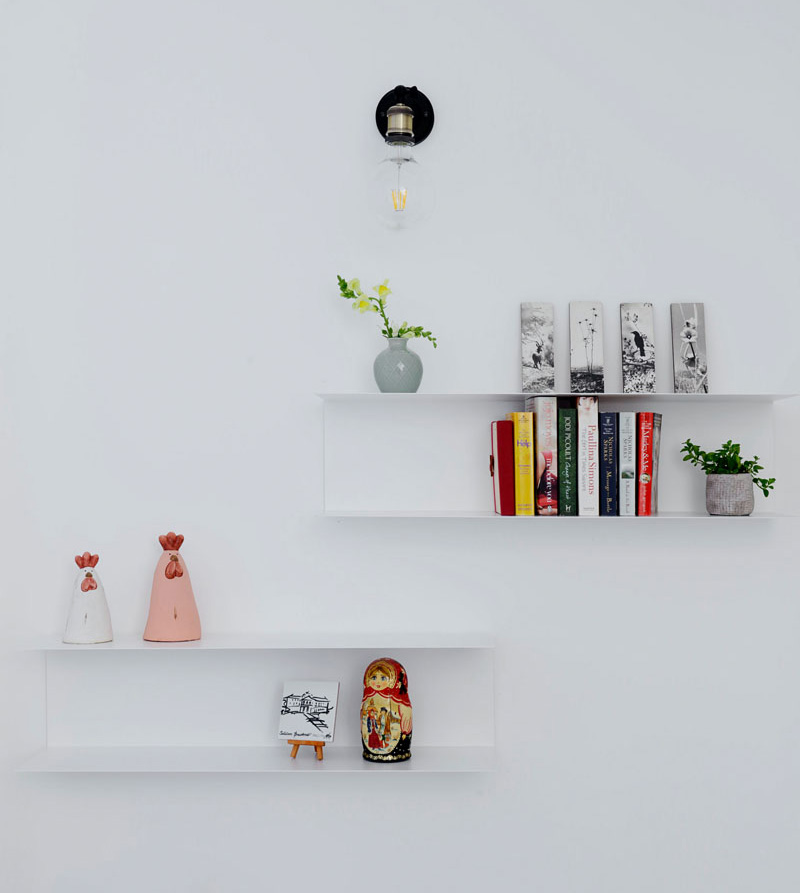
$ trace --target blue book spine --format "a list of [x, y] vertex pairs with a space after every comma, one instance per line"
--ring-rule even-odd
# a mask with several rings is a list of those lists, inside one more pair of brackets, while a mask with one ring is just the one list
[[601, 483], [600, 498], [600, 516], [615, 516], [619, 514], [618, 492], [618, 412], [600, 412], [599, 417], [600, 439], [600, 479]]

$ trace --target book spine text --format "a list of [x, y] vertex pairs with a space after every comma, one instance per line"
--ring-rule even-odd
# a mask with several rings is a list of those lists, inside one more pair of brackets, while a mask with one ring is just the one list
[[558, 465], [557, 432], [557, 401], [555, 397], [539, 396], [534, 399], [534, 418], [536, 451], [535, 470], [536, 477], [535, 494], [535, 510], [537, 515], [549, 516], [558, 514]]
[[637, 482], [637, 515], [647, 516], [652, 514], [652, 500], [653, 448], [653, 412], [639, 412], [637, 416], [638, 439]]
[[534, 479], [533, 416], [532, 412], [512, 412], [505, 417], [513, 422], [514, 430], [515, 482], [515, 514], [520, 515], [534, 515]]
[[616, 516], [618, 512], [618, 490], [617, 486], [618, 476], [618, 438], [617, 434], [618, 412], [601, 412], [599, 416], [600, 438], [600, 469], [601, 475], [600, 516]]
[[619, 412], [618, 442], [619, 486], [619, 516], [634, 516], [636, 512], [636, 412]]
[[598, 399], [594, 396], [580, 396], [576, 401], [578, 428], [578, 514], [584, 516], [599, 516], [599, 495], [600, 491], [599, 466]]
[[577, 515], [577, 411], [573, 408], [559, 408], [558, 413], [558, 465], [559, 494], [558, 511], [560, 515]]

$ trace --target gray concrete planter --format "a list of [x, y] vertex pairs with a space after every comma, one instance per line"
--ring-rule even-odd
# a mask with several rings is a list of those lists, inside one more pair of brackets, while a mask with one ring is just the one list
[[706, 475], [706, 505], [708, 513], [712, 515], [737, 516], [746, 516], [751, 514], [754, 508], [754, 488], [752, 476], [748, 473], [734, 475], [712, 474]]

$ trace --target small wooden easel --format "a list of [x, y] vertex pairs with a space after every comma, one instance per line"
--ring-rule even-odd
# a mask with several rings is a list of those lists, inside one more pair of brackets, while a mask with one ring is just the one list
[[288, 743], [292, 745], [291, 756], [294, 759], [297, 755], [300, 746], [305, 745], [313, 746], [315, 750], [317, 760], [323, 760], [323, 749], [325, 745], [325, 742], [308, 740], [288, 739]]

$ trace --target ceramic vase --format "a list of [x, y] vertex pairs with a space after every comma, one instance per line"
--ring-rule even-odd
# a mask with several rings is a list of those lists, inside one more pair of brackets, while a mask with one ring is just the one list
[[380, 658], [369, 663], [364, 675], [364, 686], [361, 709], [361, 730], [364, 760], [376, 762], [398, 762], [408, 760], [411, 756], [412, 720], [412, 710], [408, 692], [406, 672], [401, 664], [391, 658]]
[[375, 359], [373, 366], [374, 377], [380, 391], [386, 393], [413, 393], [417, 391], [421, 381], [423, 370], [422, 361], [418, 355], [409, 349], [407, 338], [386, 338], [387, 346]]
[[706, 476], [706, 505], [709, 515], [730, 516], [747, 516], [751, 514], [754, 508], [754, 487], [752, 477], [749, 473], [728, 475], [722, 474], [710, 474]]
[[86, 552], [74, 558], [79, 570], [75, 581], [71, 606], [62, 642], [69, 644], [96, 644], [113, 641], [113, 634], [111, 620], [103, 585], [96, 571], [99, 556]]
[[147, 641], [168, 642], [195, 641], [201, 639], [201, 625], [188, 571], [179, 550], [184, 540], [183, 536], [171, 532], [158, 538], [163, 550], [156, 567], [151, 594], [149, 614], [143, 638]]

